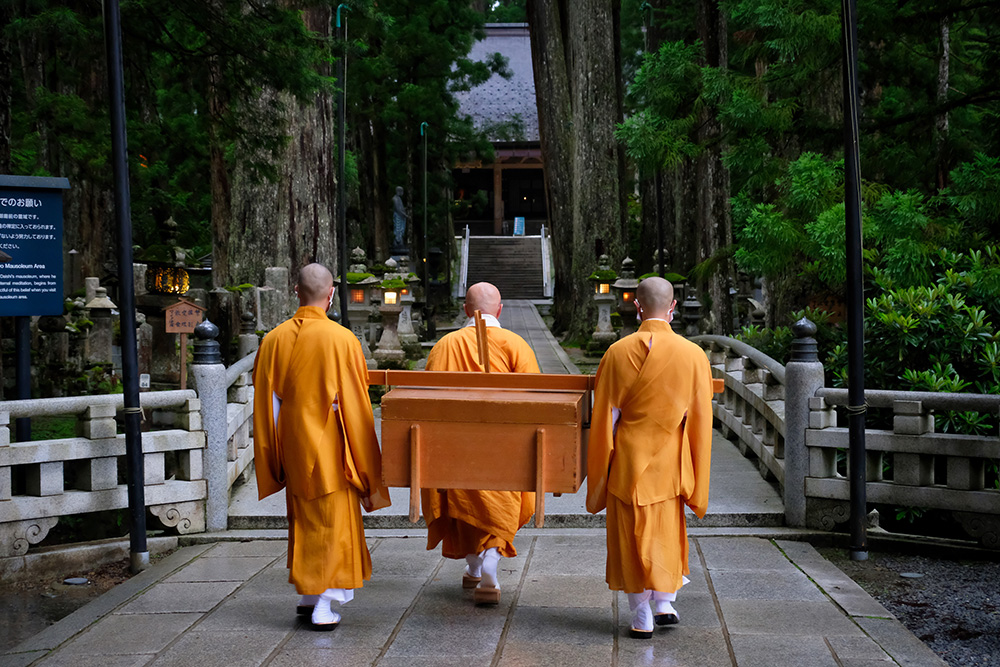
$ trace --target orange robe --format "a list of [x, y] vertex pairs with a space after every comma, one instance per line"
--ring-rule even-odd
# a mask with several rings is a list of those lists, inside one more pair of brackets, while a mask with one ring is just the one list
[[[503, 557], [517, 556], [512, 542], [517, 531], [534, 515], [535, 495], [531, 492], [424, 489], [421, 493], [423, 514], [428, 528], [427, 550], [432, 550], [441, 542], [443, 556], [457, 559], [495, 547]], [[540, 369], [530, 346], [517, 334], [500, 328], [494, 318], [487, 316], [488, 334], [491, 372], [539, 373]], [[432, 349], [427, 360], [426, 369], [437, 371], [484, 371], [479, 362], [475, 327], [468, 326], [443, 337]]]
[[[712, 382], [710, 365], [702, 348], [674, 333], [664, 320], [644, 321], [637, 332], [616, 342], [606, 352], [597, 371], [594, 405], [589, 442], [587, 508], [592, 514], [607, 508], [607, 581], [611, 589], [639, 594], [647, 589], [672, 593], [682, 586], [683, 576], [688, 574], [688, 544], [684, 514], [685, 503], [701, 518], [707, 510], [712, 436]], [[614, 423], [612, 407], [621, 411], [619, 421]]]
[[381, 483], [381, 459], [367, 387], [367, 370], [359, 341], [350, 331], [329, 320], [320, 307], [300, 307], [294, 315], [263, 338], [254, 366], [254, 443], [255, 467], [260, 499], [285, 488], [289, 522], [288, 577], [300, 594], [319, 594], [329, 588], [358, 589], [371, 575], [371, 562], [365, 539], [359, 504], [367, 501], [369, 510], [389, 504], [387, 491]]

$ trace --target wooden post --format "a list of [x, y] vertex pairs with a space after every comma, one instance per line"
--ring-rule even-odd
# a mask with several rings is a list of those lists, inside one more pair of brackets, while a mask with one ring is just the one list
[[419, 424], [413, 424], [410, 428], [410, 480], [409, 519], [411, 523], [418, 523], [420, 519], [420, 479], [421, 475], [420, 466], [420, 445]]
[[536, 498], [535, 527], [540, 528], [544, 527], [545, 505], [545, 486], [544, 482], [545, 472], [545, 448], [544, 437], [545, 431], [542, 427], [536, 430]]
[[487, 326], [479, 309], [474, 312], [477, 341], [477, 345], [480, 364], [483, 366], [486, 373], [490, 373], [490, 363]]
[[180, 389], [185, 391], [186, 387], [187, 372], [186, 370], [187, 356], [187, 334], [182, 331], [179, 335], [180, 353]]

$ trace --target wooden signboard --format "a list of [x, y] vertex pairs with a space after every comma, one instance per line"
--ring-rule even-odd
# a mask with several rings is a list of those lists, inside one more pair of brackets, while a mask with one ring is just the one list
[[205, 308], [195, 303], [181, 299], [180, 301], [165, 308], [164, 312], [166, 320], [166, 333], [192, 334], [195, 328], [203, 319]]
[[193, 333], [197, 325], [201, 323], [204, 316], [205, 308], [195, 303], [182, 299], [164, 309], [166, 324], [166, 332], [180, 334], [179, 344], [180, 348], [180, 389], [186, 389], [187, 338], [187, 334]]

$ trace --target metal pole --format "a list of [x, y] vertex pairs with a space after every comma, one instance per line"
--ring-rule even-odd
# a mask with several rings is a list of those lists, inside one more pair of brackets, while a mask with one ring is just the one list
[[654, 180], [654, 186], [656, 190], [655, 198], [656, 200], [656, 211], [658, 242], [658, 254], [659, 276], [665, 279], [664, 236], [662, 202], [662, 171], [658, 166]]
[[427, 194], [427, 135], [424, 129], [429, 125], [426, 121], [421, 123], [420, 132], [423, 139], [423, 250], [422, 254], [423, 264], [424, 289], [425, 311], [426, 313], [426, 306], [429, 302], [429, 283], [427, 257], [428, 257], [427, 208], [428, 201]]
[[130, 563], [133, 573], [149, 567], [149, 556], [146, 541], [144, 486], [144, 467], [140, 427], [141, 412], [139, 395], [131, 221], [130, 216], [130, 197], [124, 98], [120, 12], [118, 0], [104, 0], [105, 39], [108, 63], [115, 212], [119, 230], [118, 249], [119, 297], [124, 403], [123, 414], [126, 444], [127, 480], [130, 520]]
[[339, 86], [338, 103], [338, 164], [337, 217], [340, 240], [340, 272], [341, 280], [339, 289], [340, 315], [340, 324], [348, 328], [350, 327], [348, 315], [347, 264], [346, 183], [346, 22], [345, 18], [342, 31], [341, 9], [349, 9], [347, 4], [343, 3], [338, 6], [336, 13], [336, 26], [342, 49], [341, 56], [338, 60], [338, 82]]
[[[31, 399], [30, 352], [30, 316], [16, 316], [14, 320], [15, 332], [15, 353], [16, 389], [15, 395], [17, 399]], [[26, 442], [31, 440], [31, 421], [30, 417], [15, 419], [15, 437], [18, 442]]]
[[843, 104], [844, 112], [846, 239], [848, 337], [849, 437], [850, 529], [850, 559], [859, 561], [867, 559], [865, 422], [863, 308], [861, 207], [860, 202], [859, 111], [857, 76], [857, 25], [856, 0], [842, 0], [843, 40], [844, 47]]

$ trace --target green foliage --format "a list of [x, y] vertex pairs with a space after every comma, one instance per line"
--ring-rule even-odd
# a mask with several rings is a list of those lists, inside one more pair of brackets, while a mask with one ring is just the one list
[[347, 282], [350, 284], [358, 283], [368, 278], [373, 278], [375, 274], [369, 273], [365, 273], [347, 272]]
[[896, 508], [895, 513], [896, 511], [895, 517], [897, 521], [902, 521], [904, 520], [911, 524], [922, 518], [926, 510], [925, 508], [909, 507], [904, 507], [902, 508]]
[[[167, 241], [160, 236], [163, 223], [172, 216], [178, 223], [179, 245], [204, 253], [211, 245], [209, 155], [213, 145], [224, 153], [229, 167], [239, 160], [258, 178], [274, 177], [274, 162], [288, 140], [281, 113], [288, 99], [312, 100], [319, 90], [331, 90], [333, 82], [328, 75], [333, 45], [309, 31], [303, 21], [301, 9], [319, 4], [313, 0], [291, 3], [249, 3], [238, 0], [209, 3], [193, 0], [164, 3], [151, 0], [132, 0], [122, 3], [123, 42], [133, 222], [135, 240], [143, 248]], [[12, 160], [15, 173], [44, 175], [57, 172], [110, 191], [110, 139], [104, 65], [105, 59], [102, 14], [86, 4], [33, 0], [14, 6], [12, 23], [0, 28], [21, 53], [14, 56], [27, 66], [12, 68]], [[265, 114], [260, 114], [260, 98], [265, 87], [286, 94], [270, 96]]]
[[610, 269], [606, 270], [595, 270], [587, 279], [592, 281], [607, 282], [611, 282], [617, 280], [617, 273], [613, 270]]
[[383, 290], [394, 291], [398, 291], [407, 287], [407, 283], [401, 278], [390, 278], [382, 281], [380, 285]]
[[225, 286], [225, 289], [230, 292], [237, 293], [241, 293], [245, 291], [254, 289], [255, 287], [253, 284], [247, 283], [236, 285], [229, 285]]
[[42, 440], [71, 438], [76, 435], [76, 416], [39, 416], [31, 418], [31, 438], [35, 441]]
[[113, 368], [108, 369], [102, 366], [98, 365], [85, 370], [79, 375], [74, 378], [70, 378], [67, 387], [69, 395], [105, 394], [122, 393], [123, 389], [120, 378], [115, 373]]
[[[672, 272], [668, 272], [664, 274], [664, 279], [672, 283], [677, 283], [686, 281], [688, 278], [680, 274]], [[655, 272], [649, 272], [638, 277], [640, 282], [646, 278], [659, 276], [659, 273]]]

